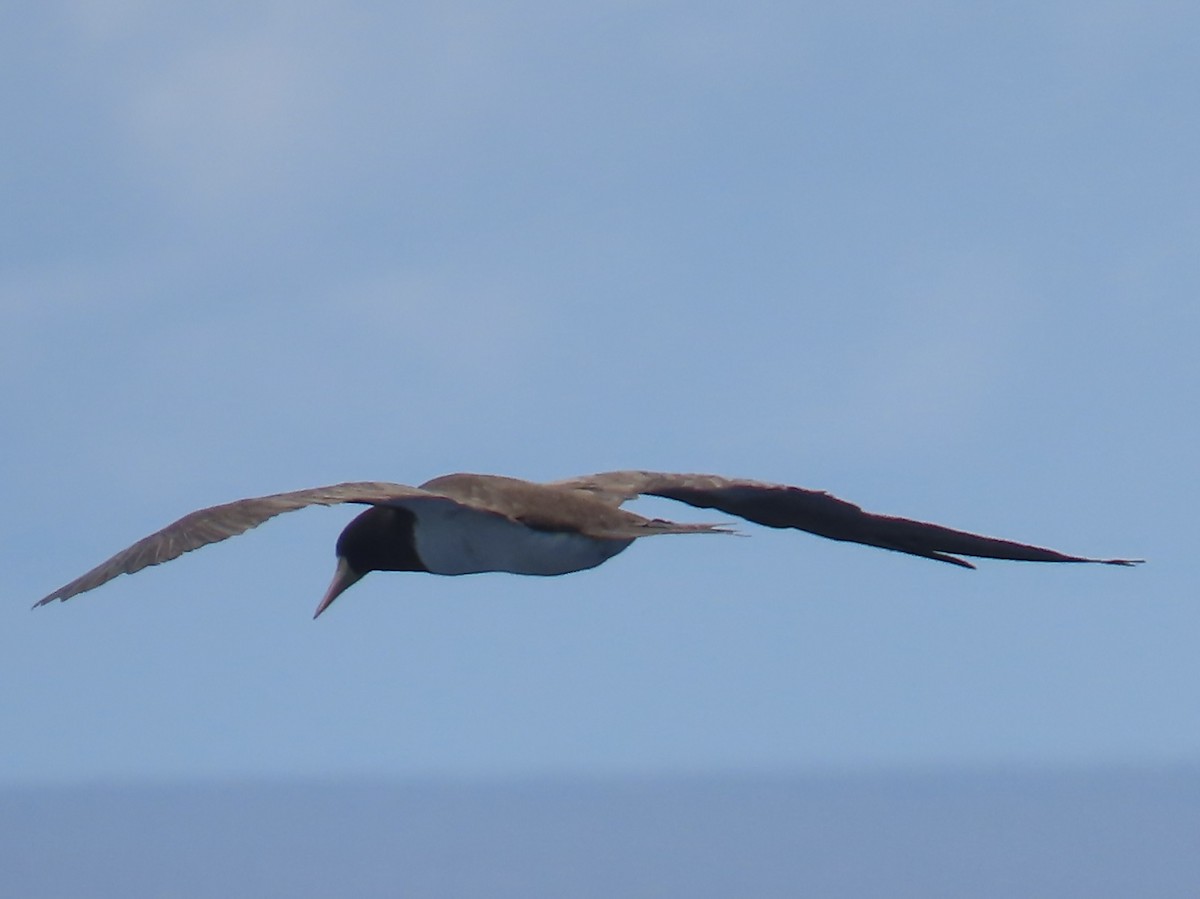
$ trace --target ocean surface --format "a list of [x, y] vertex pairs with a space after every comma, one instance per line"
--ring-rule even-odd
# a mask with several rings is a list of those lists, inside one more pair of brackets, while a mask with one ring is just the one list
[[913, 772], [790, 776], [719, 776], [399, 782], [243, 782], [11, 788], [0, 790], [0, 863], [6, 896], [37, 897], [369, 897], [926, 897], [1200, 897], [1200, 768], [1154, 770]]

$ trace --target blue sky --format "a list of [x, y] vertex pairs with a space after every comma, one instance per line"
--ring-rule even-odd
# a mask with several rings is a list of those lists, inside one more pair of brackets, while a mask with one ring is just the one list
[[[0, 148], [0, 416], [6, 423], [0, 550], [4, 558], [0, 778], [7, 784], [310, 776], [388, 777], [1195, 763], [1200, 757], [1200, 623], [1194, 541], [1200, 303], [1196, 10], [1182, 3], [916, 4], [439, 3], [163, 4], [82, 1], [10, 7], [0, 14], [0, 83], [11, 136]], [[752, 527], [753, 539], [664, 538], [643, 542], [602, 568], [566, 578], [372, 576], [315, 623], [309, 617], [332, 572], [334, 539], [354, 510], [313, 510], [33, 614], [32, 601], [193, 507], [347, 479], [418, 481], [452, 470], [490, 471], [540, 479], [625, 467], [726, 473], [826, 489], [866, 507], [1087, 554], [1146, 556], [1140, 570], [986, 563], [974, 571]], [[641, 509], [695, 520], [689, 509], [647, 502]]]

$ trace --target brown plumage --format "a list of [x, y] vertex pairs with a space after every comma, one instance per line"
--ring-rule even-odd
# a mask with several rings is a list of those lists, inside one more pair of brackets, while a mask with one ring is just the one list
[[798, 529], [832, 539], [859, 543], [973, 568], [972, 564], [954, 555], [1026, 561], [1090, 563], [1129, 566], [1141, 560], [1089, 558], [903, 518], [875, 514], [825, 493], [791, 486], [709, 475], [624, 471], [595, 474], [544, 484], [491, 475], [461, 474], [442, 476], [417, 487], [381, 482], [352, 482], [240, 500], [195, 511], [143, 539], [35, 603], [35, 607], [91, 590], [122, 574], [128, 574], [244, 532], [277, 515], [314, 505], [358, 504], [372, 506], [347, 526], [337, 542], [338, 573], [317, 611], [318, 616], [341, 592], [371, 570], [398, 570], [453, 574], [487, 571], [553, 575], [594, 567], [623, 550], [637, 538], [661, 534], [729, 532], [712, 524], [684, 524], [648, 518], [620, 509], [621, 504], [640, 495], [658, 496], [732, 515], [770, 527]]

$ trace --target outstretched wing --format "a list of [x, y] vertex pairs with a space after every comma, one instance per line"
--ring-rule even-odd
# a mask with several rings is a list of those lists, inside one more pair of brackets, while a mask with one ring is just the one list
[[615, 506], [641, 495], [664, 497], [702, 508], [713, 508], [769, 527], [798, 529], [836, 540], [860, 543], [972, 568], [976, 567], [950, 553], [977, 557], [1042, 562], [1090, 562], [1117, 565], [1134, 565], [1142, 560], [1096, 559], [1064, 554], [1050, 549], [965, 532], [930, 523], [866, 512], [856, 505], [822, 492], [784, 485], [698, 474], [679, 474], [637, 471], [623, 471], [594, 474], [555, 482], [554, 486], [583, 490]]
[[239, 535], [280, 514], [314, 505], [332, 505], [344, 503], [383, 504], [396, 499], [432, 495], [426, 491], [403, 485], [380, 482], [350, 482], [340, 484], [244, 499], [191, 512], [173, 523], [133, 544], [91, 570], [38, 601], [33, 608], [58, 600], [64, 600], [97, 587], [122, 574], [129, 574], [176, 558], [186, 552]]

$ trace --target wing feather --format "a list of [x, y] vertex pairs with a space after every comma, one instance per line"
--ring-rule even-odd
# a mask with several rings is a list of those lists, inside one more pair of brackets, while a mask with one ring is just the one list
[[129, 574], [176, 558], [189, 551], [239, 535], [278, 515], [314, 505], [357, 504], [382, 504], [399, 499], [433, 495], [418, 488], [383, 482], [348, 482], [339, 484], [244, 499], [195, 511], [138, 541], [84, 574], [38, 601], [33, 608], [58, 600], [64, 600], [97, 587], [122, 574]]
[[606, 502], [617, 506], [640, 495], [660, 496], [701, 508], [710, 508], [770, 527], [798, 529], [831, 539], [873, 546], [972, 568], [972, 564], [951, 554], [998, 559], [1046, 562], [1082, 562], [1129, 566], [1142, 560], [1100, 559], [1070, 555], [1033, 545], [989, 537], [921, 521], [866, 512], [858, 506], [824, 492], [786, 485], [700, 474], [680, 474], [640, 471], [620, 471], [588, 475], [557, 482], [553, 485], [585, 491]]

